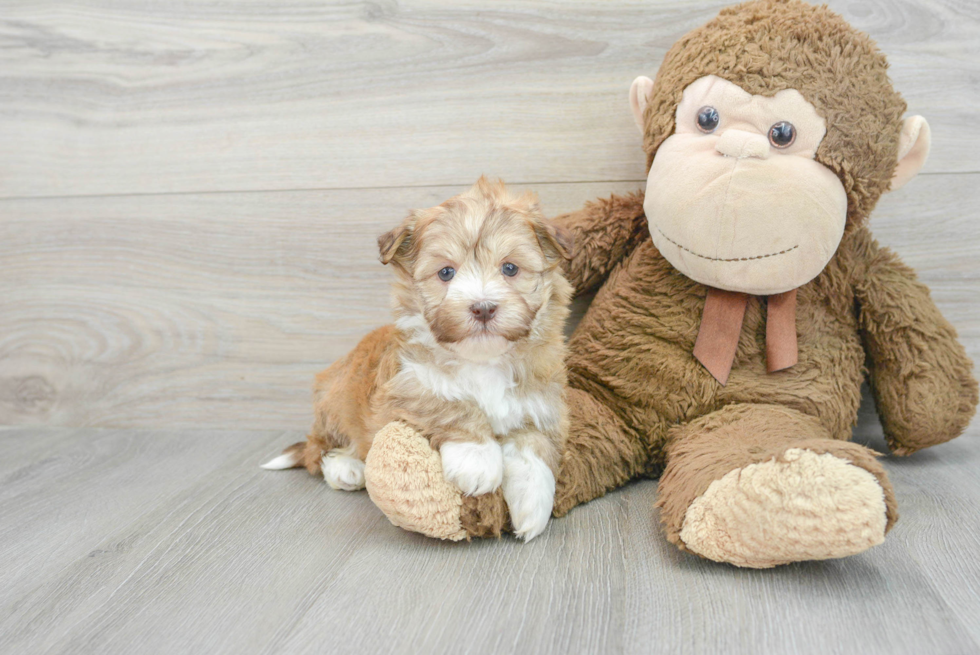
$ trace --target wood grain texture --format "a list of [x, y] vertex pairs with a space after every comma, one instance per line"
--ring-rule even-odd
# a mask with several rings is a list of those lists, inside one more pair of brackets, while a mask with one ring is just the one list
[[[0, 201], [0, 399], [0, 425], [42, 424], [55, 425], [304, 429], [310, 421], [311, 376], [352, 347], [369, 330], [390, 320], [387, 296], [390, 273], [377, 260], [375, 237], [397, 223], [410, 207], [431, 206], [462, 190], [459, 186], [359, 191], [245, 193]], [[923, 176], [884, 200], [872, 220], [877, 235], [920, 271], [945, 315], [956, 325], [973, 358], [980, 358], [980, 268], [975, 207], [980, 206], [980, 174]], [[547, 213], [576, 209], [595, 197], [636, 190], [636, 183], [535, 185]]]
[[[302, 433], [247, 431], [0, 428], [0, 561], [0, 653], [102, 653], [318, 653], [425, 652], [502, 653], [836, 653], [961, 655], [980, 651], [980, 566], [974, 556], [980, 538], [979, 432], [902, 460], [885, 458], [902, 507], [902, 518], [882, 546], [843, 560], [792, 565], [766, 571], [736, 569], [680, 553], [660, 533], [654, 481], [638, 482], [554, 520], [543, 536], [526, 545], [509, 538], [454, 544], [429, 540], [391, 526], [363, 493], [336, 492], [303, 471], [265, 472], [257, 464]], [[857, 440], [881, 449], [884, 445], [877, 424], [865, 406]]]
[[[644, 173], [626, 97], [636, 75], [653, 75], [667, 49], [684, 33], [714, 16], [725, 0], [660, 0], [568, 3], [467, 0], [463, 2], [270, 2], [266, 0], [196, 3], [92, 1], [66, 4], [33, 0], [4, 3], [0, 34], [0, 197], [378, 187], [467, 184], [484, 170], [521, 183], [640, 180]], [[855, 26], [872, 34], [890, 58], [892, 76], [914, 112], [926, 115], [933, 128], [934, 150], [927, 172], [978, 172], [977, 78], [980, 71], [980, 5], [970, 0], [834, 0], [829, 4]]]
[[[399, 223], [411, 208], [435, 205], [462, 189], [453, 187], [396, 190], [193, 195], [0, 201], [6, 216], [0, 223], [0, 424], [194, 426], [303, 429], [310, 421], [310, 390], [313, 374], [351, 348], [368, 330], [390, 321], [388, 294], [390, 274], [378, 261], [375, 237]], [[555, 212], [578, 207], [600, 193], [634, 190], [635, 185], [551, 185], [541, 191], [542, 202]]]

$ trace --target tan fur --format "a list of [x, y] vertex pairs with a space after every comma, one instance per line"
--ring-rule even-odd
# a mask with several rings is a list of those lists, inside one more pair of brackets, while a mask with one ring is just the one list
[[[707, 292], [706, 287], [681, 274], [657, 250], [648, 233], [642, 193], [598, 201], [554, 221], [573, 235], [578, 248], [565, 271], [577, 294], [599, 289], [592, 305], [569, 342], [568, 379], [569, 432], [558, 478], [554, 514], [558, 516], [639, 476], [663, 474], [658, 502], [668, 538], [684, 548], [681, 531], [689, 507], [716, 481], [753, 464], [784, 461], [789, 450], [830, 455], [871, 474], [881, 490], [887, 529], [897, 516], [892, 488], [872, 450], [846, 442], [856, 421], [863, 380], [869, 381], [889, 444], [895, 454], [905, 455], [960, 435], [974, 414], [979, 394], [969, 358], [915, 274], [872, 238], [865, 221], [881, 193], [888, 189], [896, 161], [904, 103], [888, 81], [885, 59], [866, 35], [857, 32], [829, 10], [793, 0], [764, 0], [726, 9], [715, 20], [683, 37], [669, 52], [659, 72], [647, 109], [645, 147], [651, 162], [659, 145], [672, 133], [676, 107], [686, 85], [710, 73], [731, 81], [752, 94], [771, 95], [786, 88], [797, 88], [827, 120], [827, 133], [815, 157], [838, 177], [848, 196], [847, 228], [836, 253], [818, 277], [800, 287], [797, 294], [798, 364], [771, 374], [766, 367], [766, 298], [749, 298], [728, 386], [720, 386], [692, 355]], [[470, 535], [492, 534], [507, 525], [507, 511], [496, 503], [474, 504], [461, 510], [461, 522]], [[752, 561], [789, 561], [776, 552], [757, 552]], [[740, 556], [711, 555], [739, 565], [750, 561]], [[792, 483], [783, 479], [773, 487], [792, 493]], [[781, 544], [805, 534], [779, 534]], [[819, 551], [801, 547], [797, 560]], [[779, 512], [783, 506], [772, 504], [757, 510]], [[725, 535], [716, 533], [709, 540], [722, 544]], [[788, 521], [785, 530], [798, 530], [799, 523]], [[775, 475], [792, 469], [775, 466]], [[655, 180], [646, 191], [656, 193]]]
[[[347, 355], [317, 376], [314, 391], [315, 421], [304, 450], [302, 463], [312, 473], [319, 473], [323, 455], [338, 448], [364, 461], [377, 431], [391, 421], [401, 421], [421, 431], [436, 449], [448, 441], [508, 440], [531, 448], [556, 474], [567, 425], [563, 396], [565, 382], [563, 325], [567, 316], [570, 290], [558, 264], [568, 254], [569, 236], [545, 222], [532, 195], [512, 197], [503, 185], [482, 178], [472, 189], [434, 208], [413, 212], [402, 226], [378, 239], [382, 260], [392, 263], [396, 274], [392, 295], [395, 323], [372, 331]], [[529, 417], [505, 434], [498, 433], [480, 404], [468, 397], [448, 398], [422, 386], [409, 369], [440, 377], [454, 394], [452, 383], [469, 355], [479, 355], [488, 351], [487, 361], [513, 375], [511, 393], [520, 398], [537, 397], [551, 408], [555, 421], [538, 425]], [[468, 298], [455, 294], [437, 272], [452, 265], [459, 275], [472, 274], [496, 285], [497, 314], [484, 326], [473, 318]], [[519, 273], [506, 278], [499, 270], [505, 261], [518, 265]]]
[[402, 337], [392, 324], [372, 331], [348, 354], [317, 375], [314, 385], [314, 424], [308, 439], [302, 463], [313, 474], [319, 473], [322, 456], [333, 449], [354, 446], [354, 453], [361, 461], [365, 458], [374, 435], [385, 423], [377, 404], [379, 390], [397, 369]]

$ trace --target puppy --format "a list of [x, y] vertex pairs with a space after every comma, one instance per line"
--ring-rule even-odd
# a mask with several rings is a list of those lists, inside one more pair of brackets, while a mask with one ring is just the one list
[[544, 531], [553, 509], [556, 475], [567, 427], [563, 329], [572, 290], [560, 271], [560, 259], [571, 257], [571, 238], [542, 217], [534, 195], [511, 196], [502, 183], [480, 179], [470, 190], [434, 208], [412, 212], [399, 227], [379, 238], [381, 263], [392, 265], [396, 276], [392, 294], [395, 323], [376, 330], [365, 337], [352, 352], [318, 375], [314, 388], [315, 424], [306, 442], [293, 445], [263, 467], [277, 469], [303, 465], [313, 474], [321, 473], [334, 489], [356, 490], [364, 487], [364, 462], [375, 432], [390, 421], [404, 421], [428, 437], [441, 456], [445, 477], [467, 495], [482, 495], [502, 487], [516, 534], [528, 541]]

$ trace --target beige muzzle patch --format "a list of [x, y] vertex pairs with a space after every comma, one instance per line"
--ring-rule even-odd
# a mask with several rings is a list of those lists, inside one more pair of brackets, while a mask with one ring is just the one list
[[[818, 275], [834, 255], [842, 237], [847, 217], [847, 195], [841, 182], [833, 172], [814, 158], [826, 131], [826, 121], [797, 90], [786, 89], [770, 97], [750, 94], [731, 82], [710, 74], [688, 85], [675, 113], [675, 132], [659, 144], [649, 172], [644, 205], [652, 239], [660, 252], [676, 269], [697, 282], [720, 289], [757, 295], [779, 294], [804, 285]], [[795, 135], [790, 143], [779, 145], [771, 140], [771, 130], [778, 125], [788, 125]], [[709, 129], [698, 122], [701, 109], [715, 110], [717, 123]], [[637, 95], [635, 110], [643, 105]], [[636, 94], [645, 87], [645, 82], [637, 86]]]

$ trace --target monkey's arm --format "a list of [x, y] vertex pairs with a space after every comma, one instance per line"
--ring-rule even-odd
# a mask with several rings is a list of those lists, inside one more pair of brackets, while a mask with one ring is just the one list
[[854, 283], [860, 310], [859, 321], [868, 358], [870, 385], [889, 446], [896, 455], [908, 455], [922, 448], [945, 442], [961, 434], [974, 414], [978, 400], [978, 386], [971, 374], [972, 364], [953, 327], [942, 315], [931, 298], [928, 288], [917, 280], [916, 273], [887, 248], [882, 248], [867, 234], [860, 245], [862, 265]]
[[624, 196], [613, 196], [588, 203], [580, 210], [553, 218], [554, 224], [571, 232], [574, 239], [573, 258], [564, 263], [564, 273], [574, 289], [575, 296], [593, 291], [600, 286], [614, 266], [648, 236], [647, 224], [643, 209], [643, 192], [638, 192]]

